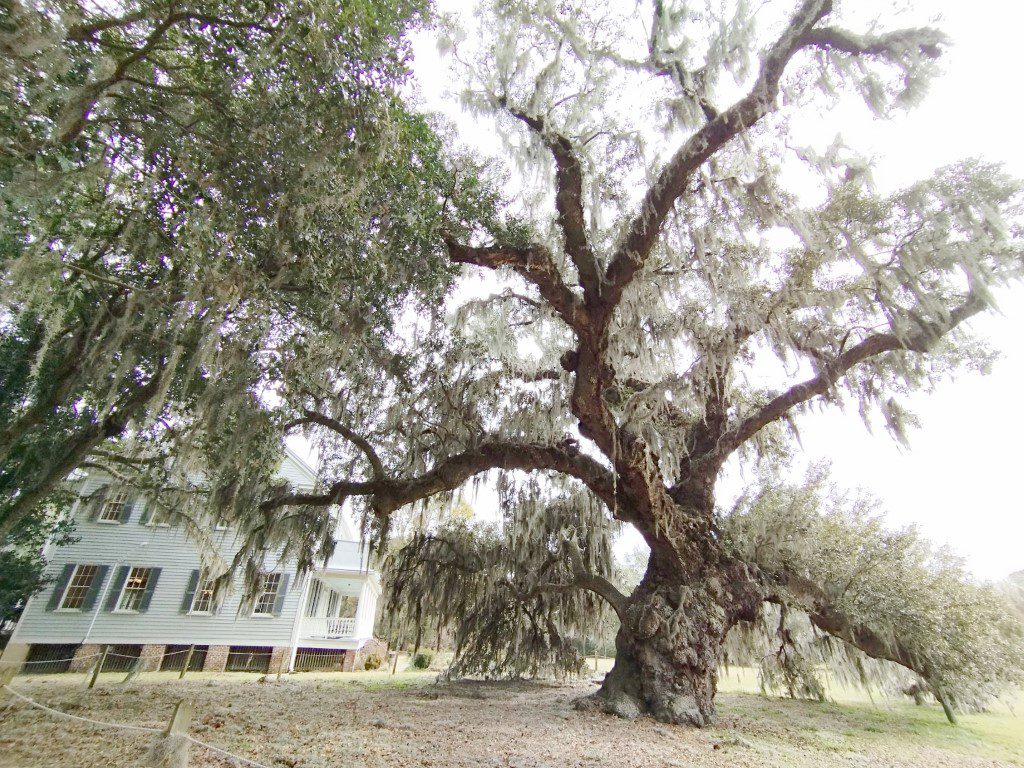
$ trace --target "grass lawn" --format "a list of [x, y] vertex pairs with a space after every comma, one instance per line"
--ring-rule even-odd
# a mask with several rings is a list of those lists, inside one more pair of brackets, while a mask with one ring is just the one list
[[[664, 725], [646, 719], [631, 723], [608, 716], [576, 713], [572, 699], [596, 689], [592, 681], [563, 685], [543, 682], [435, 684], [436, 672], [400, 671], [394, 677], [387, 671], [290, 675], [260, 683], [260, 675], [191, 673], [181, 682], [174, 673], [148, 673], [124, 685], [123, 674], [102, 674], [94, 691], [84, 690], [84, 675], [25, 676], [14, 679], [15, 688], [59, 710], [94, 719], [155, 727], [163, 726], [178, 699], [195, 701], [192, 736], [273, 768], [381, 768], [454, 765], [529, 768], [564, 766], [781, 766], [800, 768], [843, 766], [967, 766], [1024, 765], [1024, 717], [1014, 716], [1008, 701], [986, 713], [963, 716], [960, 727], [949, 727], [939, 707], [871, 697], [855, 691], [834, 688], [829, 703], [799, 702], [757, 695], [754, 672], [742, 669], [722, 673], [718, 725], [702, 730]], [[104, 730], [85, 723], [61, 721], [0, 694], [0, 768], [141, 766], [152, 738], [147, 734]], [[230, 766], [226, 760], [193, 746], [189, 766]]]

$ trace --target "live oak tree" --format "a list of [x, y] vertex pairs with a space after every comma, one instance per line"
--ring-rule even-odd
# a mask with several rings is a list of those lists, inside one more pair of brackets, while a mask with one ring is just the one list
[[[506, 643], [556, 664], [564, 649], [561, 640], [601, 599], [620, 619], [614, 668], [587, 705], [625, 716], [647, 713], [664, 721], [705, 725], [713, 719], [718, 666], [729, 630], [783, 607], [864, 654], [908, 667], [940, 690], [963, 648], [954, 643], [940, 668], [899, 625], [854, 609], [826, 576], [830, 553], [809, 536], [794, 557], [758, 557], [747, 541], [727, 537], [716, 511], [716, 485], [728, 461], [775, 463], [785, 454], [800, 414], [816, 404], [852, 405], [900, 438], [911, 419], [899, 399], [958, 369], [986, 367], [991, 356], [965, 329], [965, 321], [992, 305], [990, 290], [1020, 275], [1019, 185], [993, 166], [969, 160], [894, 193], [879, 193], [871, 184], [870, 163], [839, 143], [817, 148], [791, 142], [792, 127], [854, 92], [880, 117], [914, 104], [935, 72], [946, 38], [931, 28], [891, 29], [846, 19], [837, 2], [802, 0], [773, 18], [774, 8], [658, 1], [648, 4], [539, 3], [510, 0], [482, 8], [475, 49], [454, 34], [449, 42], [468, 82], [465, 101], [482, 120], [491, 120], [516, 166], [504, 187], [516, 191], [500, 219], [448, 222], [443, 233], [450, 261], [491, 277], [451, 296], [443, 309], [411, 318], [389, 342], [391, 364], [366, 360], [323, 376], [297, 420], [327, 456], [324, 487], [312, 493], [278, 495], [263, 504], [269, 518], [291, 508], [359, 502], [372, 529], [382, 531], [395, 511], [494, 471], [502, 471], [504, 528], [483, 536], [443, 530], [420, 536], [391, 563], [393, 607], [403, 621], [462, 619], [459, 663], [479, 671], [526, 674], [535, 663], [498, 650]], [[617, 524], [634, 526], [650, 546], [649, 565], [637, 589], [625, 595], [610, 580], [607, 543]]]

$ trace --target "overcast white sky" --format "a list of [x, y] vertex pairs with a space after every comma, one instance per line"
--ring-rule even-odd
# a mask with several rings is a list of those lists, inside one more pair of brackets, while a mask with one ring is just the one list
[[[868, 434], [856, 414], [826, 413], [801, 420], [804, 459], [831, 458], [836, 481], [845, 486], [866, 488], [883, 500], [890, 520], [896, 525], [915, 523], [936, 543], [947, 543], [964, 556], [980, 578], [997, 579], [1024, 567], [1024, 517], [1022, 513], [1019, 439], [1024, 432], [1024, 409], [1020, 395], [1024, 372], [1024, 286], [1002, 294], [1002, 314], [983, 317], [973, 324], [1003, 355], [990, 376], [968, 375], [944, 384], [932, 395], [916, 397], [913, 403], [924, 425], [911, 435], [911, 451], [901, 450], [886, 434]], [[873, 120], [864, 108], [843, 117], [843, 134], [850, 147], [882, 157], [875, 179], [884, 187], [899, 186], [930, 173], [935, 168], [970, 155], [1003, 162], [1011, 172], [1024, 178], [1024, 146], [1018, 90], [1023, 67], [1019, 33], [1024, 26], [1024, 5], [988, 0], [934, 0], [914, 4], [929, 15], [941, 14], [939, 25], [954, 41], [943, 61], [944, 73], [920, 109], [889, 123]], [[425, 103], [457, 116], [454, 101], [443, 98], [450, 84], [428, 37], [416, 40], [416, 69]], [[857, 12], [877, 5], [877, 16], [892, 14], [893, 2], [860, 0]], [[441, 0], [442, 10], [463, 8], [472, 3], [463, 0]]]

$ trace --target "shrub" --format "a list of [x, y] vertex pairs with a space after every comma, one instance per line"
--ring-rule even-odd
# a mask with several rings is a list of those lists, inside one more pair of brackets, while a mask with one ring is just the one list
[[364, 670], [371, 671], [380, 668], [383, 663], [383, 658], [380, 654], [374, 653], [366, 657], [363, 663]]
[[414, 655], [411, 661], [411, 666], [416, 669], [425, 670], [429, 668], [433, 660], [434, 653], [430, 651], [420, 651]]

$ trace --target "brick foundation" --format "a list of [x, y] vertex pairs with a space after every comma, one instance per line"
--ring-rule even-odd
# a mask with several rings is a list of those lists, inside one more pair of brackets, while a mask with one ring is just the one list
[[99, 644], [84, 644], [79, 646], [74, 655], [74, 658], [69, 667], [68, 672], [83, 672], [91, 668], [98, 660], [97, 654], [102, 653], [103, 646]]
[[166, 646], [162, 644], [145, 644], [142, 648], [140, 656], [141, 671], [154, 671], [159, 670], [162, 661]]
[[276, 674], [287, 671], [286, 667], [290, 654], [290, 648], [286, 646], [278, 646], [273, 648], [268, 667], [268, 674]]
[[210, 645], [207, 651], [203, 668], [203, 672], [224, 672], [227, 661], [230, 646], [226, 645]]

